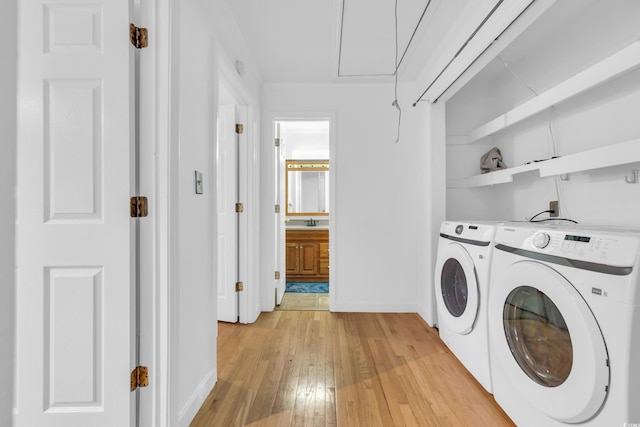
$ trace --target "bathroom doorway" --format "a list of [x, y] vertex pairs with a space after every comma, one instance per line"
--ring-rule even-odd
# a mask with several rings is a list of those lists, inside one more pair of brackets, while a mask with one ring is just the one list
[[289, 118], [274, 120], [274, 129], [276, 141], [276, 198], [280, 207], [280, 215], [276, 222], [277, 258], [276, 262], [284, 276], [276, 292], [276, 305], [278, 310], [329, 310], [330, 280], [330, 241], [329, 237], [332, 221], [331, 166], [330, 168], [331, 122], [330, 118]]

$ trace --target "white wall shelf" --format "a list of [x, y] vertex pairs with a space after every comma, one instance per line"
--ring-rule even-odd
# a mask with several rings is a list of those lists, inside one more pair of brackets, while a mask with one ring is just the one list
[[632, 44], [548, 90], [468, 133], [467, 138], [467, 143], [472, 143], [503, 130], [544, 110], [569, 99], [636, 68], [640, 65], [640, 40]]
[[597, 169], [607, 167], [640, 162], [640, 139], [634, 139], [628, 141], [617, 143], [602, 147], [531, 164], [513, 167], [506, 169], [469, 177], [465, 179], [453, 179], [447, 181], [447, 188], [471, 188], [505, 183], [512, 182], [515, 175], [538, 170], [540, 177], [547, 177]]

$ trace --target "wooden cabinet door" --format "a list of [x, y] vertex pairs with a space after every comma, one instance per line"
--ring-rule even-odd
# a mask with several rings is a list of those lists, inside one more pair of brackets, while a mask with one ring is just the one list
[[295, 275], [299, 274], [299, 257], [298, 248], [299, 244], [295, 242], [286, 243], [286, 275]]
[[318, 275], [318, 243], [300, 243], [299, 246], [299, 274], [315, 276]]

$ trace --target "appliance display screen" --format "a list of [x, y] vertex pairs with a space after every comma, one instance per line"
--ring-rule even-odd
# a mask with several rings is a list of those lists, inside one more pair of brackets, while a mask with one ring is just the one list
[[571, 235], [565, 235], [565, 240], [572, 241], [582, 242], [586, 242], [586, 243], [590, 242], [590, 237], [581, 236]]

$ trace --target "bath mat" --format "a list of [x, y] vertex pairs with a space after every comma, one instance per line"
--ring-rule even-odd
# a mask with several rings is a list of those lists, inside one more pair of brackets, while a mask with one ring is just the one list
[[329, 282], [286, 282], [286, 292], [299, 293], [328, 293], [329, 287]]

